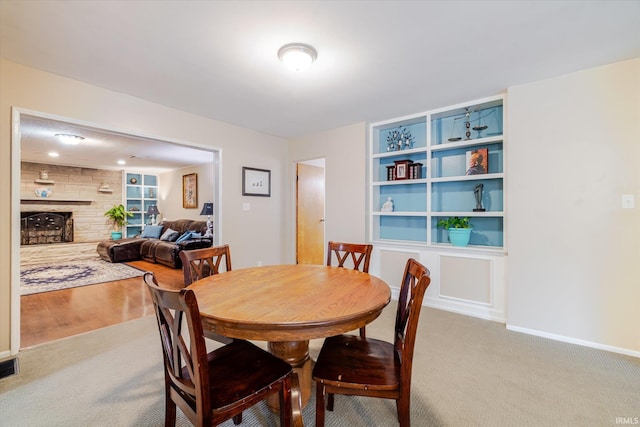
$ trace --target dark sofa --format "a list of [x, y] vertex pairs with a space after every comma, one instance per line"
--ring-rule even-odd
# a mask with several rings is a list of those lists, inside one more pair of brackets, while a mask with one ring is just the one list
[[[176, 243], [174, 237], [172, 241], [146, 237], [137, 237], [124, 239], [104, 241], [99, 243], [96, 250], [103, 260], [111, 262], [121, 262], [139, 260], [143, 259], [155, 263], [159, 263], [174, 268], [182, 268], [182, 263], [179, 255], [182, 250], [188, 250], [204, 248], [212, 246], [212, 239], [206, 238], [192, 238]], [[204, 235], [207, 229], [206, 221], [197, 221], [181, 219], [173, 221], [164, 221], [159, 224], [162, 228], [159, 237], [161, 237], [170, 229], [177, 232], [178, 237], [189, 231], [195, 232]]]

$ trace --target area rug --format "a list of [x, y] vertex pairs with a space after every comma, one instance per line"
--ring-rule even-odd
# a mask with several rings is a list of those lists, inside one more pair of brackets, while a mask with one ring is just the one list
[[141, 276], [144, 272], [124, 264], [107, 262], [100, 259], [85, 259], [81, 260], [21, 267], [21, 295], [26, 295], [83, 286]]

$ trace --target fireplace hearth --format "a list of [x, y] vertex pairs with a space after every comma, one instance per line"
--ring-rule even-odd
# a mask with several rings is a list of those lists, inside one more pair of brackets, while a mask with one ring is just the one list
[[72, 212], [21, 212], [21, 245], [32, 245], [73, 242], [74, 236]]

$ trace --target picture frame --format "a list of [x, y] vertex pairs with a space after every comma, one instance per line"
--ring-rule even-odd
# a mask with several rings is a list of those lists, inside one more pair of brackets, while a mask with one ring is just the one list
[[242, 196], [251, 196], [270, 197], [271, 193], [271, 189], [270, 180], [271, 172], [270, 170], [247, 167], [242, 167]]
[[182, 176], [183, 208], [188, 209], [197, 209], [198, 206], [197, 173], [187, 174]]
[[404, 160], [394, 161], [395, 165], [395, 176], [394, 180], [404, 180], [410, 178], [409, 173], [409, 169], [414, 161], [407, 159]]

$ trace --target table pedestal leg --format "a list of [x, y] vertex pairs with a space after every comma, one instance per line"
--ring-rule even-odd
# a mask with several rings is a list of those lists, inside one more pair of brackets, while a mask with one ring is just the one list
[[[312, 388], [312, 361], [309, 355], [309, 340], [304, 341], [282, 342], [268, 342], [268, 348], [271, 353], [292, 365], [294, 371], [298, 376], [300, 387], [300, 393], [302, 404], [304, 408], [310, 399]], [[276, 397], [275, 399], [269, 399], [269, 406], [278, 409], [278, 401]], [[294, 416], [296, 411], [294, 401]]]

